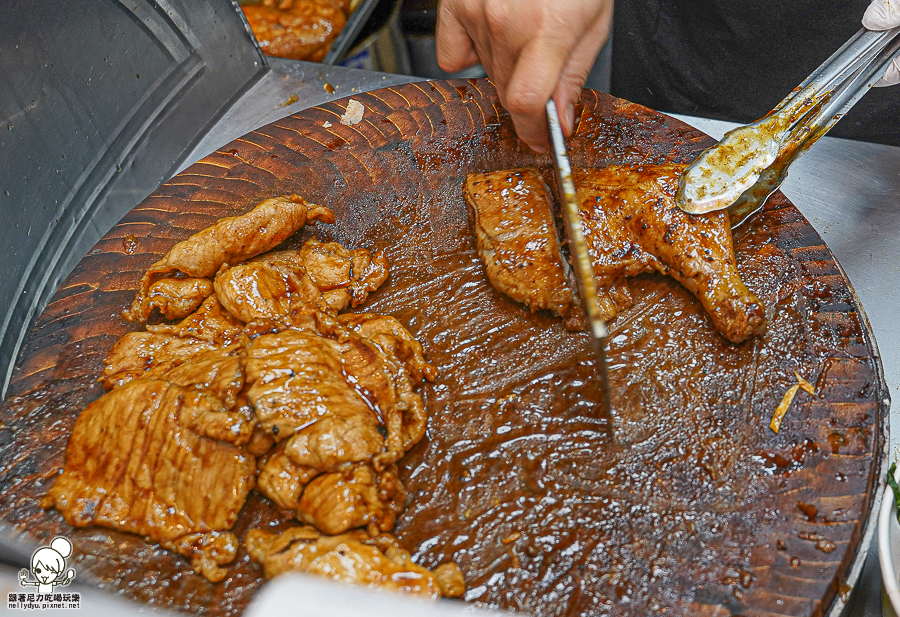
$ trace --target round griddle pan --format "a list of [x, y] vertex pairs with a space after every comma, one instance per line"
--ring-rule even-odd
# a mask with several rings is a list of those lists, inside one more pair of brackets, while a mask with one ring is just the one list
[[[78, 574], [140, 601], [210, 615], [237, 615], [261, 584], [261, 570], [241, 553], [225, 581], [214, 585], [192, 572], [186, 560], [134, 536], [96, 527], [71, 529], [57, 512], [41, 510], [39, 501], [63, 466], [66, 441], [80, 410], [103, 393], [97, 380], [104, 356], [120, 336], [136, 327], [121, 318], [143, 271], [176, 243], [224, 216], [240, 214], [270, 196], [293, 192], [334, 209], [338, 222], [302, 231], [285, 245], [298, 246], [311, 235], [355, 248], [384, 248], [392, 269], [389, 280], [359, 310], [393, 314], [417, 336], [441, 377], [421, 389], [431, 416], [426, 437], [400, 464], [410, 498], [394, 532], [419, 563], [431, 567], [453, 558], [466, 574], [469, 601], [546, 615], [748, 614], [811, 615], [839, 612], [862, 566], [885, 473], [888, 396], [873, 338], [850, 284], [819, 235], [780, 192], [734, 234], [738, 267], [746, 283], [767, 306], [768, 329], [764, 337], [733, 346], [714, 331], [697, 300], [672, 280], [649, 274], [629, 280], [636, 304], [610, 323], [609, 353], [616, 443], [604, 431], [588, 342], [547, 314], [533, 314], [492, 288], [484, 275], [461, 190], [467, 173], [551, 163], [520, 144], [491, 84], [482, 80], [414, 83], [352, 96], [366, 108], [358, 125], [341, 124], [346, 98], [281, 119], [232, 142], [165, 183], [104, 236], [67, 279], [29, 332], [0, 415], [0, 524], [31, 541], [45, 543], [57, 534], [72, 538]], [[635, 104], [587, 90], [569, 150], [574, 166], [690, 161], [713, 140], [678, 121]], [[234, 528], [240, 536], [253, 526], [289, 526], [290, 518], [254, 492]], [[776, 435], [767, 426], [796, 372], [816, 386], [814, 397], [800, 392]]]

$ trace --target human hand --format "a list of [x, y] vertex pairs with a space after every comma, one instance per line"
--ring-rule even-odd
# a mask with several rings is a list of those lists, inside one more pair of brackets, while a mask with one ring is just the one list
[[501, 103], [510, 113], [519, 137], [534, 150], [544, 153], [549, 147], [545, 106], [552, 95], [560, 112], [562, 128], [568, 136], [574, 128], [574, 106], [580, 95], [581, 89], [610, 31], [613, 0], [441, 0], [438, 7], [436, 39], [438, 63], [447, 72], [457, 72], [480, 61], [497, 89]]
[[[870, 30], [885, 30], [900, 26], [900, 0], [873, 0], [867, 9], [862, 20], [863, 26]], [[900, 83], [900, 57], [891, 63], [880, 80], [873, 85], [877, 86], [887, 86]]]

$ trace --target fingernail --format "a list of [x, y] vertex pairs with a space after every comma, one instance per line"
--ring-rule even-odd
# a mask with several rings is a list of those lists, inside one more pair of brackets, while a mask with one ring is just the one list
[[565, 113], [567, 124], [567, 131], [570, 136], [573, 132], [574, 134], [575, 122], [575, 112], [573, 104], [569, 104], [566, 108]]

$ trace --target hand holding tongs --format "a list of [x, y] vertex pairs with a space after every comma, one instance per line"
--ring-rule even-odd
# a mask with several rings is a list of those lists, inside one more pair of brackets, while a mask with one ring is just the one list
[[770, 194], [779, 187], [786, 176], [789, 165], [829, 130], [863, 95], [881, 76], [889, 64], [900, 52], [900, 26], [892, 29], [878, 32], [862, 29], [838, 50], [765, 117], [753, 123], [728, 132], [718, 144], [706, 150], [685, 171], [680, 180], [675, 202], [686, 212], [697, 214], [728, 208], [732, 226], [736, 226], [761, 207]]

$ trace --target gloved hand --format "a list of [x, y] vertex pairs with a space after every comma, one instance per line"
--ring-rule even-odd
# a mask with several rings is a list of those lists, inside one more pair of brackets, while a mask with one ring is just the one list
[[[862, 20], [862, 25], [866, 28], [872, 30], [885, 30], [900, 26], [900, 0], [873, 0], [867, 9]], [[873, 85], [877, 86], [887, 86], [900, 83], [900, 57], [891, 63], [882, 78]]]
[[501, 103], [510, 113], [520, 138], [537, 152], [545, 152], [549, 145], [546, 120], [545, 104], [552, 95], [560, 112], [562, 127], [567, 135], [571, 133], [574, 123], [574, 105], [599, 52], [609, 35], [612, 15], [612, 0], [441, 0], [438, 7], [436, 39], [439, 66], [449, 72], [457, 72], [480, 61], [497, 88]]

